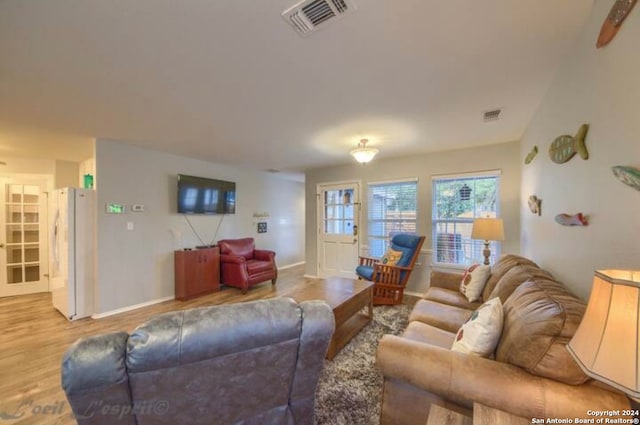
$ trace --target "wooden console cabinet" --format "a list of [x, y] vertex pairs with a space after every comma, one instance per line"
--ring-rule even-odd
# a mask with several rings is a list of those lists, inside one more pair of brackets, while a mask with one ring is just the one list
[[218, 291], [220, 287], [220, 254], [219, 247], [215, 247], [199, 249], [175, 251], [175, 298], [179, 300], [186, 300], [209, 293]]

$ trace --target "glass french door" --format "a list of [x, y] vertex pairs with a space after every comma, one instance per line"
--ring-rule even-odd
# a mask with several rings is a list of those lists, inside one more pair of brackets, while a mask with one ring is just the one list
[[322, 184], [318, 186], [318, 275], [323, 278], [335, 276], [344, 277], [354, 277], [359, 255], [359, 241], [358, 228], [360, 204], [359, 199], [359, 182], [354, 182], [335, 184]]
[[47, 213], [46, 186], [43, 182], [24, 183], [11, 178], [2, 178], [3, 194], [0, 205], [0, 296], [10, 296], [48, 291], [47, 267], [48, 263], [46, 248]]

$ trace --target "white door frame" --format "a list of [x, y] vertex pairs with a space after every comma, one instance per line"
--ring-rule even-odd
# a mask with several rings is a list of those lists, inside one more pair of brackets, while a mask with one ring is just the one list
[[353, 221], [357, 231], [357, 235], [351, 235], [351, 239], [350, 244], [354, 246], [352, 251], [353, 259], [353, 266], [350, 270], [346, 270], [339, 276], [355, 278], [355, 269], [358, 263], [358, 256], [360, 252], [360, 242], [361, 227], [360, 223], [361, 217], [361, 211], [362, 185], [360, 180], [351, 180], [347, 181], [327, 182], [316, 184], [316, 219], [317, 224], [316, 237], [316, 262], [317, 276], [321, 278], [331, 277], [325, 273], [326, 269], [323, 265], [324, 261], [323, 254], [324, 230], [323, 226], [324, 222], [324, 202], [322, 198], [323, 191], [332, 187], [338, 188], [341, 187], [354, 187], [355, 199], [350, 200], [353, 206]]

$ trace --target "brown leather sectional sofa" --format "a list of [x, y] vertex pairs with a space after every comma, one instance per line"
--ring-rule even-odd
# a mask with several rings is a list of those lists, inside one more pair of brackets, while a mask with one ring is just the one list
[[493, 358], [483, 358], [451, 351], [450, 347], [459, 328], [482, 302], [470, 303], [458, 290], [462, 275], [433, 271], [431, 275], [431, 287], [414, 308], [409, 318], [409, 324], [402, 336], [383, 336], [378, 348], [377, 363], [384, 378], [381, 424], [406, 425], [425, 425], [431, 405], [436, 404], [471, 416], [474, 401], [526, 418], [592, 418], [587, 410], [627, 410], [630, 404], [624, 395], [587, 377], [575, 362], [565, 347], [577, 329], [585, 309], [585, 303], [573, 295], [560, 283], [530, 260], [516, 255], [505, 255], [496, 262], [483, 292], [483, 301], [499, 296], [504, 306], [504, 321], [503, 330]]

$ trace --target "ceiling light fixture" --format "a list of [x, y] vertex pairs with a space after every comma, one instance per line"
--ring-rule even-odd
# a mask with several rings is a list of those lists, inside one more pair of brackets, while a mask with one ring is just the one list
[[358, 145], [358, 148], [351, 150], [350, 153], [359, 163], [364, 164], [370, 162], [375, 156], [379, 151], [377, 148], [367, 147], [368, 139], [361, 139]]

